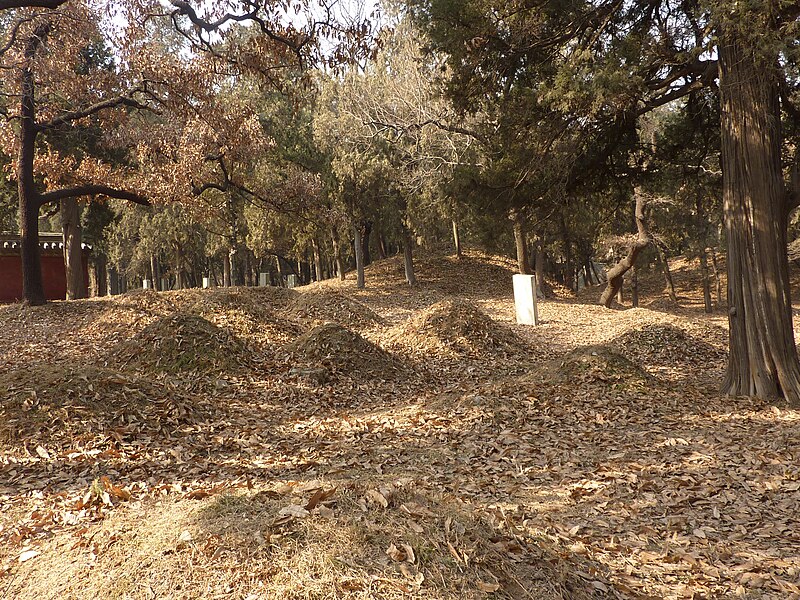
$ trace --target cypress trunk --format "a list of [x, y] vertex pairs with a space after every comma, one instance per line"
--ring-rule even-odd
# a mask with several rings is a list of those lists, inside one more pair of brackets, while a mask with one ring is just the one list
[[324, 279], [323, 270], [323, 265], [319, 245], [315, 238], [312, 242], [313, 258], [314, 262], [315, 270], [316, 281], [321, 281]]
[[84, 279], [82, 256], [82, 234], [80, 222], [80, 212], [78, 202], [74, 197], [60, 201], [60, 208], [63, 242], [63, 250], [66, 280], [66, 299], [71, 300], [85, 298], [87, 294], [86, 283]]
[[510, 217], [513, 223], [513, 229], [519, 274], [531, 274], [531, 270], [529, 261], [526, 235], [525, 218], [521, 211], [514, 209], [510, 212]]
[[412, 286], [416, 285], [417, 281], [414, 269], [413, 258], [413, 247], [414, 241], [410, 230], [406, 227], [404, 227], [403, 236], [403, 243], [404, 261], [405, 275], [407, 283]]
[[708, 263], [706, 250], [704, 248], [700, 254], [700, 263], [702, 279], [704, 304], [704, 309], [706, 313], [713, 313], [713, 308], [711, 294], [710, 280]]
[[363, 246], [360, 226], [356, 225], [354, 228], [354, 250], [357, 274], [357, 289], [365, 289], [364, 260]]
[[232, 285], [231, 282], [232, 264], [231, 266], [231, 255], [228, 251], [223, 254], [223, 287], [229, 287]]
[[43, 285], [39, 241], [39, 228], [38, 219], [41, 202], [35, 187], [34, 176], [34, 164], [37, 129], [35, 118], [34, 76], [30, 66], [46, 32], [37, 32], [28, 40], [25, 50], [25, 58], [26, 64], [22, 70], [20, 82], [21, 102], [20, 142], [17, 160], [17, 172], [22, 271], [23, 281], [23, 295], [26, 302], [31, 305], [43, 305], [46, 301]]
[[338, 233], [335, 228], [332, 231], [332, 244], [335, 266], [338, 278], [343, 282], [345, 279], [345, 270], [341, 252]]
[[721, 107], [721, 160], [723, 171], [723, 203], [728, 246], [728, 288], [730, 352], [727, 370], [722, 387], [724, 393], [735, 396], [744, 395], [769, 398], [781, 395], [794, 405], [800, 404], [800, 366], [794, 341], [786, 248], [787, 226], [787, 200], [781, 168], [781, 120], [779, 97], [778, 57], [752, 44], [741, 42], [741, 32], [722, 30], [718, 47]]

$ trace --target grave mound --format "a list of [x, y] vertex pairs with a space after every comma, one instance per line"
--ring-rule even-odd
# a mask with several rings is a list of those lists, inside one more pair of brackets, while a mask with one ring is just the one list
[[388, 336], [390, 346], [400, 348], [415, 354], [442, 353], [461, 355], [471, 355], [500, 352], [506, 354], [521, 350], [523, 346], [522, 341], [508, 328], [494, 321], [472, 303], [461, 299], [449, 299], [430, 306], [416, 313], [404, 324], [395, 328]]
[[389, 379], [405, 371], [403, 365], [386, 351], [356, 333], [337, 324], [329, 322], [314, 328], [283, 348], [291, 360], [301, 363], [305, 367], [322, 368], [331, 373], [371, 379]]
[[215, 410], [208, 401], [186, 393], [180, 386], [131, 373], [81, 364], [46, 364], [0, 373], [0, 395], [4, 398], [3, 411], [4, 419], [0, 421], [0, 439], [24, 442], [34, 438], [70, 447], [79, 439], [87, 440], [86, 436], [98, 435], [106, 438], [112, 430], [122, 435], [160, 431], [166, 426], [174, 428], [207, 420]]
[[157, 319], [131, 338], [119, 344], [112, 352], [113, 361], [122, 366], [149, 371], [169, 373], [190, 372], [216, 372], [236, 370], [248, 360], [246, 349], [231, 333], [199, 316], [185, 313], [177, 313], [170, 316]]
[[345, 327], [360, 329], [372, 327], [383, 323], [382, 318], [364, 304], [337, 292], [326, 290], [300, 293], [297, 297], [290, 301], [287, 307], [287, 314], [301, 321], [316, 325], [332, 322], [337, 323]]
[[227, 288], [226, 290], [199, 295], [197, 301], [189, 308], [189, 312], [199, 315], [217, 326], [229, 329], [239, 337], [267, 344], [284, 344], [296, 338], [301, 332], [297, 325], [278, 315], [272, 307], [264, 301], [264, 296], [252, 292], [247, 288]]
[[123, 308], [136, 311], [162, 314], [166, 314], [171, 312], [175, 309], [175, 305], [162, 294], [151, 289], [138, 289], [131, 290], [123, 294], [112, 297], [113, 304], [118, 308]]
[[607, 344], [610, 348], [617, 349], [622, 354], [640, 364], [648, 363], [662, 365], [681, 363], [703, 364], [724, 359], [726, 355], [724, 348], [718, 348], [678, 327], [668, 324], [648, 324], [636, 330], [629, 331], [617, 337]]
[[645, 385], [652, 380], [651, 376], [642, 368], [624, 356], [610, 350], [606, 346], [599, 345], [576, 349], [560, 359], [551, 362], [549, 370], [553, 373], [552, 378], [556, 383], [569, 383], [604, 384], [619, 387], [632, 387]]

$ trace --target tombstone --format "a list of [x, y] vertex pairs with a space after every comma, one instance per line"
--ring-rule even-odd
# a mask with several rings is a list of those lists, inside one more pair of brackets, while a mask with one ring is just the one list
[[147, 279], [143, 279], [142, 284], [142, 288], [145, 289], [151, 289], [152, 285], [150, 284], [152, 284], [151, 280]]
[[260, 272], [262, 273], [259, 273], [259, 286], [261, 287], [265, 287], [269, 285], [268, 278], [268, 273], [264, 272]]
[[206, 289], [211, 287], [211, 279], [208, 277], [203, 277], [202, 282], [202, 286], [205, 290]]
[[513, 279], [514, 296], [516, 312], [516, 319], [518, 324], [535, 325], [539, 325], [538, 310], [536, 299], [536, 284], [534, 275], [514, 274]]
[[168, 278], [161, 278], [161, 288], [159, 288], [163, 291], [170, 290], [171, 288], [170, 283]]
[[287, 287], [289, 288], [293, 288], [297, 287], [298, 283], [298, 276], [294, 274], [290, 274], [287, 278]]

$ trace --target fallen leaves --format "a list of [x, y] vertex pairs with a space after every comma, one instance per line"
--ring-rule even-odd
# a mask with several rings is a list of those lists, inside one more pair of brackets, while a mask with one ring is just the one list
[[[541, 302], [542, 327], [515, 326], [503, 260], [468, 257], [466, 262], [420, 261], [420, 287], [409, 289], [388, 269], [364, 291], [328, 282], [337, 291], [301, 301], [307, 291], [273, 301], [249, 292], [214, 299], [192, 291], [56, 304], [37, 310], [1, 309], [0, 391], [8, 397], [2, 405], [0, 469], [0, 575], [42, 564], [50, 542], [71, 535], [70, 547], [101, 562], [110, 537], [100, 544], [94, 534], [109, 520], [142, 502], [184, 502], [200, 511], [238, 497], [243, 512], [264, 520], [234, 545], [224, 531], [180, 526], [163, 545], [191, 549], [199, 571], [225, 564], [234, 580], [264, 554], [280, 569], [302, 558], [305, 547], [321, 555], [325, 540], [312, 539], [316, 532], [353, 537], [359, 546], [342, 553], [336, 594], [457, 598], [493, 594], [523, 597], [536, 578], [524, 570], [542, 560], [550, 581], [567, 597], [788, 597], [798, 593], [800, 480], [799, 412], [741, 399], [718, 398], [714, 389], [724, 363], [724, 317], [636, 310], [613, 312], [571, 302]], [[176, 310], [190, 308], [215, 325], [257, 343], [246, 370], [190, 373], [111, 369], [104, 365], [111, 349]], [[388, 384], [375, 378], [307, 376], [274, 352], [328, 313], [355, 330], [366, 343], [412, 357], [416, 372]], [[458, 309], [445, 301], [453, 292], [467, 296], [472, 306]]]

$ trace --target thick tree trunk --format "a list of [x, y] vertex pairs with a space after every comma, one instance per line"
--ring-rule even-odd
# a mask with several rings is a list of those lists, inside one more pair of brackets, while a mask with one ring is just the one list
[[120, 294], [120, 287], [119, 274], [116, 268], [112, 266], [109, 266], [108, 271], [109, 290], [111, 295], [116, 295]]
[[512, 220], [519, 274], [531, 274], [531, 270], [529, 260], [527, 242], [527, 237], [525, 217], [520, 210], [512, 209], [509, 214], [509, 218]]
[[700, 263], [702, 280], [704, 304], [704, 309], [706, 313], [712, 313], [713, 311], [708, 263], [706, 250], [704, 248], [700, 253]]
[[723, 170], [723, 202], [728, 245], [728, 292], [730, 335], [729, 361], [722, 389], [725, 394], [771, 398], [781, 395], [794, 405], [800, 404], [800, 365], [794, 341], [786, 248], [787, 226], [787, 200], [781, 168], [781, 121], [777, 67], [778, 57], [750, 43], [742, 43], [739, 32], [722, 30], [718, 47], [721, 103], [721, 162]]
[[30, 67], [42, 38], [37, 32], [28, 41], [25, 51], [26, 64], [21, 71], [20, 87], [21, 95], [21, 118], [19, 131], [20, 141], [17, 163], [17, 171], [20, 231], [21, 235], [21, 256], [23, 280], [23, 295], [26, 302], [32, 305], [43, 305], [46, 301], [43, 285], [39, 241], [39, 227], [38, 220], [41, 201], [35, 188], [34, 175], [34, 164], [37, 129], [35, 118], [34, 76]]
[[627, 254], [608, 272], [608, 284], [599, 300], [606, 308], [610, 308], [616, 295], [621, 292], [625, 273], [634, 266], [639, 254], [652, 240], [646, 222], [644, 213], [645, 201], [643, 193], [637, 188], [634, 192], [636, 201], [635, 210], [635, 217], [637, 229], [637, 237], [628, 250]]
[[223, 287], [231, 287], [232, 283], [232, 276], [231, 253], [226, 251], [223, 255]]
[[107, 260], [104, 254], [95, 249], [92, 259], [91, 268], [93, 283], [91, 291], [91, 295], [98, 297], [103, 297], [108, 295]]
[[462, 249], [460, 237], [459, 226], [457, 220], [453, 218], [452, 223], [452, 230], [453, 240], [455, 252], [457, 258], [462, 258]]
[[357, 288], [361, 289], [365, 288], [364, 261], [364, 256], [362, 239], [360, 227], [357, 224], [354, 228], [354, 251], [356, 264], [357, 278]]
[[66, 282], [66, 299], [71, 300], [80, 299], [87, 297], [82, 260], [82, 235], [80, 221], [80, 212], [77, 199], [69, 198], [60, 201], [60, 210], [62, 230], [63, 248]]
[[414, 241], [410, 230], [406, 226], [403, 229], [403, 245], [404, 261], [405, 275], [407, 283], [412, 286], [417, 284], [413, 261], [413, 249]]

